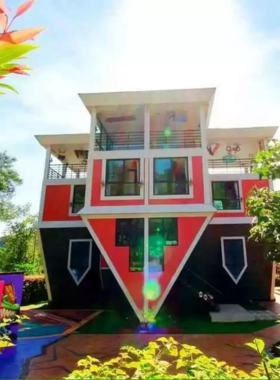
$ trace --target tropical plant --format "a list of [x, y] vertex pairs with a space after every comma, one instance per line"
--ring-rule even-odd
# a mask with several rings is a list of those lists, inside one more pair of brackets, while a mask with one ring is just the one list
[[122, 347], [117, 357], [104, 362], [90, 356], [88, 356], [84, 359], [79, 360], [78, 365], [81, 369], [75, 370], [65, 379], [137, 379], [141, 380], [154, 379], [225, 379], [242, 378], [246, 379], [250, 378], [255, 379], [280, 379], [280, 358], [270, 359], [266, 352], [264, 343], [261, 339], [256, 339], [251, 343], [245, 344], [257, 352], [260, 358], [261, 362], [250, 374], [229, 365], [227, 363], [205, 355], [197, 347], [186, 344], [180, 344], [171, 337], [162, 337], [153, 342], [149, 342], [148, 346], [142, 349], [138, 349], [131, 346], [126, 346]]
[[[256, 241], [265, 243], [267, 259], [271, 261], [280, 261], [280, 191], [274, 191], [268, 188], [258, 188], [254, 187], [251, 192], [247, 201], [247, 214], [253, 217], [253, 224], [250, 233], [250, 237]], [[259, 174], [260, 178], [271, 180], [280, 179], [280, 142], [277, 140], [272, 140], [268, 146], [267, 151], [259, 151], [254, 161], [254, 167], [253, 172]]]
[[15, 346], [15, 345], [10, 337], [10, 327], [15, 324], [20, 324], [25, 319], [29, 319], [27, 316], [23, 315], [15, 315], [11, 318], [6, 318], [0, 319], [0, 354], [2, 353], [5, 348]]
[[[36, 0], [27, 0], [19, 6], [13, 16], [10, 16], [8, 8], [6, 5], [4, 0], [0, 0], [0, 26], [2, 29], [2, 33], [0, 33], [0, 80], [5, 78], [10, 74], [15, 74], [28, 75], [30, 67], [16, 62], [16, 60], [23, 59], [27, 53], [37, 48], [37, 46], [32, 44], [26, 44], [25, 42], [32, 39], [45, 29], [41, 28], [31, 28], [20, 30], [11, 30], [11, 26], [13, 25], [15, 20], [29, 10]], [[8, 89], [17, 92], [10, 84], [0, 82], [0, 86], [3, 90]], [[0, 94], [4, 94], [1, 91]]]

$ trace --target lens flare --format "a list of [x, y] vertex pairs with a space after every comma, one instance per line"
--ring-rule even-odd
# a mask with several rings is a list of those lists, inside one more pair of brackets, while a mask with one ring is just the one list
[[144, 295], [147, 299], [152, 301], [157, 299], [160, 295], [161, 291], [161, 289], [160, 285], [156, 279], [150, 279], [144, 284], [143, 293]]
[[164, 136], [166, 137], [170, 137], [171, 136], [171, 132], [170, 128], [166, 128], [164, 131]]

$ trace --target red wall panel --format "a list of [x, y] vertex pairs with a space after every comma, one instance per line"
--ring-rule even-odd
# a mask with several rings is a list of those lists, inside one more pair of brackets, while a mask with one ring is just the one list
[[203, 174], [203, 170], [202, 157], [198, 156], [192, 158], [192, 163], [191, 161], [193, 175], [192, 173], [193, 189], [193, 198], [185, 199], [184, 198], [180, 199], [168, 199], [168, 195], [165, 199], [150, 199], [148, 203], [153, 205], [160, 204], [199, 204], [204, 203], [204, 191]]
[[96, 234], [99, 240], [112, 262], [117, 272], [121, 278], [127, 289], [130, 295], [139, 309], [143, 310], [144, 301], [142, 292], [144, 280], [143, 273], [141, 272], [129, 272], [129, 247], [115, 247], [115, 235], [116, 219], [90, 219], [89, 222], [91, 227]]
[[81, 220], [81, 216], [69, 216], [69, 208], [71, 189], [71, 185], [47, 185], [46, 188], [44, 207], [43, 216], [43, 221], [64, 221], [77, 220]]
[[243, 204], [244, 212], [217, 212], [214, 217], [246, 217], [247, 215], [245, 211], [246, 209], [246, 201], [252, 188], [255, 187], [261, 188], [265, 187], [269, 187], [269, 181], [267, 180], [249, 179], [245, 179], [247, 180], [241, 180], [242, 192], [242, 199]]
[[[206, 217], [179, 217], [178, 220], [178, 246], [171, 246], [165, 247], [164, 258], [164, 270], [157, 279], [161, 288], [160, 297], [153, 301], [149, 301], [149, 309], [153, 310], [158, 303], [162, 295], [168, 286], [179, 265], [180, 265], [188, 250], [193, 242], [206, 219]], [[149, 278], [157, 278], [157, 274], [150, 273]], [[189, 255], [192, 253], [190, 251]]]
[[101, 159], [99, 160], [94, 160], [93, 163], [92, 187], [91, 205], [94, 206], [112, 206], [133, 205], [141, 205], [145, 204], [143, 199], [135, 200], [101, 200], [101, 192], [102, 170], [102, 161]]

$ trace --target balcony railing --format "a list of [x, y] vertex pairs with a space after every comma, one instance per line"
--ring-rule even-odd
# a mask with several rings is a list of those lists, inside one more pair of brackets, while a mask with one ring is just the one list
[[252, 160], [249, 158], [245, 158], [243, 159], [237, 159], [230, 161], [225, 160], [221, 159], [209, 159], [208, 162], [209, 173], [212, 174], [237, 174], [252, 173]]
[[96, 133], [95, 138], [95, 150], [103, 151], [122, 150], [137, 150], [144, 149], [144, 131], [137, 131], [135, 132], [124, 132], [102, 133]]
[[182, 148], [194, 148], [201, 147], [201, 134], [200, 130], [176, 130], [168, 129], [164, 131], [151, 131], [150, 136], [150, 149], [161, 149]]
[[58, 180], [59, 179], [67, 179], [86, 178], [87, 176], [87, 165], [85, 164], [50, 164], [48, 172], [48, 179]]

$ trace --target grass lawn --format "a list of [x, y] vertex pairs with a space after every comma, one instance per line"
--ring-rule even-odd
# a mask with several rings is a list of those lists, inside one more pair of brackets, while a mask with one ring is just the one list
[[[275, 321], [258, 321], [250, 322], [228, 323], [212, 323], [208, 315], [189, 315], [184, 318], [180, 317], [171, 317], [163, 312], [158, 314], [156, 327], [151, 330], [151, 333], [158, 334], [162, 334], [166, 333], [173, 334], [239, 334], [252, 333], [263, 329], [275, 325]], [[86, 324], [76, 331], [76, 333], [85, 334], [110, 334], [131, 333], [135, 333], [139, 332], [139, 320], [132, 314], [124, 313], [123, 315], [116, 311], [104, 311], [104, 312], [91, 321]]]

